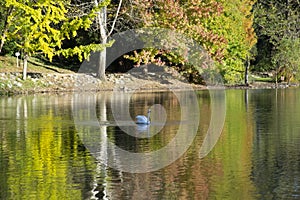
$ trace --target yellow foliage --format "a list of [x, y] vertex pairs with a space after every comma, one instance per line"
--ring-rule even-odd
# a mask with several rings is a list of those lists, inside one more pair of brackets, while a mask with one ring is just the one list
[[19, 41], [18, 46], [23, 49], [26, 53], [30, 54], [40, 52], [44, 53], [51, 61], [54, 55], [61, 54], [65, 56], [77, 55], [80, 60], [88, 56], [91, 51], [96, 50], [103, 49], [103, 46], [100, 48], [99, 45], [88, 45], [62, 51], [62, 41], [77, 36], [77, 31], [81, 28], [87, 29], [90, 27], [95, 16], [94, 10], [98, 10], [109, 3], [109, 1], [103, 1], [99, 7], [92, 9], [91, 13], [83, 17], [78, 17], [70, 18], [67, 16], [68, 10], [66, 6], [69, 2], [61, 0], [55, 1], [47, 0], [34, 2], [30, 0], [26, 0], [19, 2], [16, 0], [5, 0], [7, 7], [14, 6], [14, 11], [11, 17], [9, 17], [9, 21], [12, 31], [8, 34], [7, 39], [12, 40]]

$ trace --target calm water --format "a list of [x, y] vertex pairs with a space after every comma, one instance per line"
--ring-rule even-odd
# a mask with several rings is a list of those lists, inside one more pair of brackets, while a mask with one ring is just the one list
[[[205, 158], [199, 159], [199, 151], [209, 128], [212, 112], [210, 96], [206, 90], [197, 92], [199, 112], [192, 108], [189, 94], [183, 92], [177, 96], [170, 92], [150, 93], [135, 93], [130, 98], [126, 92], [114, 97], [109, 93], [75, 95], [71, 94], [50, 95], [46, 94], [10, 97], [0, 97], [0, 199], [300, 199], [300, 89], [289, 89], [285, 90], [226, 90], [226, 116], [223, 131], [212, 151]], [[193, 131], [198, 130], [188, 149], [173, 162], [161, 169], [145, 173], [130, 173], [123, 170], [130, 165], [137, 168], [153, 166], [158, 163], [144, 162], [126, 157], [109, 144], [114, 144], [132, 154], [154, 152], [171, 143], [180, 130], [184, 132], [184, 137], [173, 144], [171, 153], [162, 157], [162, 163], [175, 155], [175, 150], [183, 148], [188, 143]], [[137, 126], [127, 119], [141, 113], [146, 114], [148, 106], [152, 106], [151, 118], [153, 122], [150, 127]], [[199, 116], [199, 124], [192, 121]], [[181, 96], [185, 103], [179, 103]], [[129, 111], [124, 110], [127, 105]]]

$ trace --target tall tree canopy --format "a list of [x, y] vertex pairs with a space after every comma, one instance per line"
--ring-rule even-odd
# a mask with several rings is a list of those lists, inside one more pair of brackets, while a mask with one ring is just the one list
[[225, 37], [227, 42], [225, 49], [224, 58], [219, 65], [226, 81], [230, 83], [235, 83], [240, 82], [243, 78], [244, 73], [245, 69], [245, 61], [251, 57], [251, 50], [256, 43], [256, 35], [252, 26], [253, 24], [253, 20], [252, 7], [256, 0], [244, 0], [240, 1], [234, 0], [223, 0], [222, 3], [224, 11], [215, 21], [210, 23], [210, 26], [217, 32]]
[[[256, 36], [252, 27], [253, 17], [251, 11], [255, 0], [247, 0], [239, 1], [235, 0], [225, 1], [226, 0], [218, 1], [210, 0], [206, 1], [186, 0], [185, 1], [161, 0], [156, 1], [150, 0], [134, 0], [134, 5], [136, 10], [139, 14], [141, 21], [139, 26], [146, 27], [159, 27], [171, 29], [183, 34], [193, 39], [203, 46], [217, 62], [217, 64], [223, 74], [226, 81], [230, 83], [239, 82], [243, 79], [244, 65], [245, 61], [250, 54], [250, 50], [256, 42]], [[183, 65], [184, 73], [194, 73], [194, 70], [188, 69]], [[177, 57], [173, 58], [172, 62], [176, 63]], [[143, 52], [139, 56], [149, 55]], [[159, 51], [152, 51], [154, 52], [159, 53]], [[182, 64], [184, 64], [181, 59]]]
[[297, 0], [258, 0], [255, 6], [255, 27], [258, 37], [258, 43], [257, 47], [258, 55], [256, 58], [256, 70], [275, 70], [282, 73], [279, 76], [283, 75], [289, 80], [299, 73], [300, 65], [299, 55], [300, 49], [300, 10], [300, 2]]
[[[195, 41], [200, 43], [215, 59], [220, 60], [223, 58], [224, 47], [226, 42], [225, 38], [217, 33], [216, 33], [206, 26], [206, 22], [211, 18], [218, 16], [222, 11], [222, 7], [219, 3], [211, 1], [210, 2], [198, 1], [186, 1], [160, 0], [156, 1], [150, 0], [135, 0], [133, 3], [135, 12], [139, 16], [140, 20], [139, 27], [157, 27], [170, 29], [182, 34], [187, 37], [191, 38]], [[190, 79], [195, 79], [192, 81], [197, 81], [198, 71], [202, 72], [202, 66], [190, 66], [182, 56], [173, 54], [167, 51], [159, 50], [144, 50], [138, 54], [135, 54], [136, 59], [133, 61], [142, 61], [142, 64], [149, 64], [146, 62], [160, 62], [160, 57], [167, 58], [168, 62], [173, 65], [177, 65], [178, 70], [180, 71]]]

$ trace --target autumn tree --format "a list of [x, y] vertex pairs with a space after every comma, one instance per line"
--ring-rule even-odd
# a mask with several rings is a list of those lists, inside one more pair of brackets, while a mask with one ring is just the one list
[[[199, 43], [211, 56], [215, 60], [218, 67], [228, 83], [234, 83], [242, 81], [245, 69], [245, 62], [250, 55], [250, 50], [256, 42], [256, 37], [252, 26], [253, 16], [251, 11], [254, 0], [248, 0], [238, 1], [234, 0], [228, 1], [213, 1], [215, 0], [203, 1], [190, 0], [180, 1], [169, 0], [165, 1], [161, 0], [156, 1], [150, 0], [143, 1], [139, 0], [135, 0], [133, 4], [141, 19], [140, 27], [160, 27], [173, 30], [183, 34]], [[195, 70], [199, 71], [199, 66], [196, 70], [195, 66], [189, 66], [182, 60], [177, 57], [167, 56], [172, 59], [172, 63], [180, 62], [182, 64], [181, 68], [185, 74], [194, 74]]]
[[[215, 33], [212, 30], [205, 26], [204, 22], [209, 18], [213, 18], [222, 12], [222, 7], [218, 2], [196, 1], [189, 1], [157, 0], [159, 1], [148, 0], [144, 1], [140, 0], [133, 1], [133, 6], [140, 19], [139, 27], [156, 27], [169, 29], [183, 35], [188, 38], [191, 38], [195, 41], [199, 42], [204, 48], [207, 51], [217, 60], [221, 60], [223, 57], [224, 46], [226, 42], [223, 36]], [[202, 66], [191, 66], [185, 58], [180, 55], [176, 55], [171, 52], [160, 49], [159, 51], [147, 49], [136, 55], [140, 61], [142, 59], [146, 62], [150, 62], [150, 58], [152, 63], [156, 61], [151, 58], [155, 58], [160, 62], [161, 58], [166, 59], [173, 65], [177, 65], [178, 70], [182, 72], [186, 77], [197, 76], [196, 71], [203, 70]], [[140, 58], [144, 55], [149, 57], [148, 61], [146, 59]], [[177, 43], [178, 47], [182, 44]], [[155, 54], [161, 55], [159, 57]], [[175, 39], [172, 43], [176, 42]]]
[[247, 61], [248, 61], [254, 56], [251, 52], [251, 50], [257, 42], [256, 35], [253, 26], [253, 21], [254, 17], [252, 11], [253, 5], [255, 2], [255, 0], [241, 0], [243, 1], [231, 0], [227, 1], [223, 0], [222, 2], [223, 10], [222, 14], [214, 20], [209, 22], [208, 25], [216, 32], [224, 36], [227, 42], [224, 53], [224, 58], [219, 65], [225, 80], [229, 83], [239, 83], [243, 80], [245, 72], [249, 66]]
[[0, 34], [1, 39], [0, 48], [0, 53], [1, 53], [7, 36], [9, 25], [9, 21], [11, 21], [12, 13], [14, 8], [12, 7], [14, 6], [10, 6], [6, 7], [5, 4], [5, 2], [1, 1], [0, 6], [0, 12], [1, 16], [3, 16], [2, 20], [0, 20]]
[[23, 71], [23, 79], [26, 79], [27, 71], [27, 63], [30, 56], [34, 54], [41, 53], [45, 54], [49, 59], [51, 61], [54, 55], [61, 55], [68, 56], [77, 55], [80, 60], [87, 57], [91, 51], [103, 50], [104, 45], [95, 44], [81, 45], [74, 48], [66, 49], [62, 49], [62, 44], [65, 39], [69, 39], [76, 36], [78, 29], [86, 29], [90, 27], [94, 18], [95, 18], [96, 14], [107, 2], [94, 7], [89, 13], [80, 17], [68, 17], [68, 10], [69, 6], [68, 2], [61, 0], [57, 1], [45, 0], [36, 2], [30, 0], [26, 0], [21, 3], [15, 0], [6, 0], [5, 6], [9, 11], [11, 8], [11, 12], [8, 12], [7, 18], [5, 35], [7, 39], [16, 42], [18, 47], [22, 49], [24, 62]]

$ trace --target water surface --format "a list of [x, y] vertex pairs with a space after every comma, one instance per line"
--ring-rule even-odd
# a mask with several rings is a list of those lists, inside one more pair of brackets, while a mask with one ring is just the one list
[[[300, 93], [298, 89], [288, 89], [284, 90], [226, 90], [226, 117], [223, 131], [215, 147], [206, 157], [199, 159], [199, 151], [208, 129], [211, 118], [211, 103], [208, 91], [197, 91], [200, 118], [196, 136], [187, 150], [179, 159], [164, 168], [146, 173], [130, 173], [119, 170], [123, 164], [119, 154], [106, 147], [104, 141], [110, 141], [126, 151], [135, 153], [156, 151], [169, 144], [176, 135], [182, 120], [183, 111], [180, 104], [177, 96], [170, 92], [136, 93], [129, 98], [125, 92], [113, 100], [110, 93], [84, 94], [85, 99], [92, 99], [95, 104], [89, 105], [89, 100], [78, 101], [73, 94], [45, 94], [9, 97], [0, 97], [0, 199], [300, 199], [300, 109], [299, 103]], [[148, 108], [153, 105], [151, 116], [153, 123], [150, 127], [142, 127], [131, 124], [131, 120], [122, 120], [127, 115], [122, 108], [127, 105], [131, 119], [138, 114], [146, 114]], [[195, 125], [189, 117], [196, 118], [199, 113], [190, 112], [184, 125], [187, 139]], [[78, 125], [74, 115], [74, 106], [81, 109], [79, 113], [82, 125]], [[97, 130], [97, 141], [89, 139], [85, 134], [94, 134], [93, 130]], [[183, 136], [182, 142], [177, 143], [174, 149], [181, 148], [186, 141]], [[97, 122], [90, 120], [96, 112]], [[108, 167], [107, 162], [113, 163], [116, 168]], [[112, 109], [116, 107], [118, 111], [116, 116]], [[189, 101], [184, 91], [182, 95]], [[116, 122], [115, 118], [120, 119], [121, 123]]]

